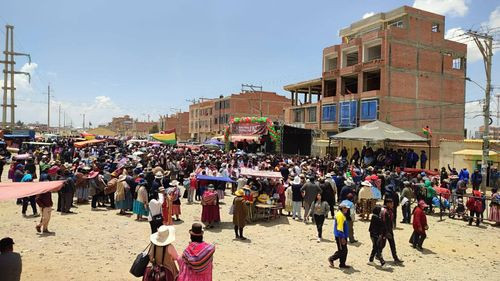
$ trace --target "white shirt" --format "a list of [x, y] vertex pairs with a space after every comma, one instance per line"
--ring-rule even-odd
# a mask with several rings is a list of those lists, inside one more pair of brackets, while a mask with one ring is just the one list
[[163, 194], [159, 194], [159, 200], [154, 199], [150, 200], [149, 205], [148, 203], [149, 208], [148, 221], [152, 221], [152, 217], [156, 215], [161, 214], [162, 209], [162, 205], [164, 201], [164, 199]]

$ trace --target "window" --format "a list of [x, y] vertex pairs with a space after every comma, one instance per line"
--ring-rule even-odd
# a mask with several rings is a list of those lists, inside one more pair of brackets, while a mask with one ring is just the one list
[[316, 111], [317, 113], [316, 107], [309, 107], [308, 109], [307, 107], [308, 118], [308, 122], [316, 122]]
[[357, 123], [357, 101], [349, 101], [345, 102], [341, 102], [340, 105], [340, 118], [339, 127], [344, 128], [346, 128], [355, 127]]
[[452, 68], [455, 69], [462, 69], [462, 58], [454, 58], [452, 62]]
[[219, 102], [215, 102], [215, 110], [219, 110], [220, 108], [220, 103]]
[[294, 122], [304, 122], [304, 109], [294, 109]]
[[335, 58], [326, 58], [325, 67], [325, 71], [331, 71], [337, 69], [337, 61], [338, 61], [337, 57], [333, 57]]
[[403, 28], [404, 26], [403, 20], [401, 19], [397, 20], [395, 20], [389, 23], [389, 26], [392, 27]]
[[431, 27], [432, 32], [436, 32], [434, 33], [440, 32], [439, 28], [439, 24], [438, 23], [434, 23], [433, 25], [432, 23], [432, 29]]
[[376, 100], [369, 100], [365, 101], [361, 101], [361, 113], [360, 120], [376, 120], [377, 118], [377, 109], [378, 101]]
[[367, 56], [367, 60], [365, 61], [369, 61], [379, 59], [381, 58], [381, 45], [375, 45], [377, 46], [373, 46], [366, 49], [367, 54], [364, 54]]
[[322, 121], [327, 122], [335, 122], [336, 120], [336, 106], [335, 104], [331, 104], [329, 105], [324, 105], [322, 108]]
[[229, 108], [230, 106], [230, 100], [225, 100], [224, 103], [224, 108]]

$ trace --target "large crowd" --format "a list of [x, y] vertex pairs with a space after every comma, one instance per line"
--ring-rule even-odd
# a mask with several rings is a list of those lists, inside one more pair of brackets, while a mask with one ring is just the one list
[[[460, 204], [464, 205], [463, 213], [468, 212], [468, 223], [481, 224], [486, 207], [486, 195], [478, 191], [482, 180], [477, 170], [470, 174], [467, 169], [443, 168], [439, 171], [420, 170], [408, 172], [405, 168], [426, 167], [427, 156], [423, 152], [419, 155], [412, 150], [373, 150], [365, 147], [349, 156], [346, 149], [342, 149], [338, 157], [285, 156], [276, 154], [248, 153], [243, 150], [223, 151], [203, 148], [196, 150], [155, 144], [137, 143], [115, 140], [84, 148], [75, 148], [71, 139], [60, 139], [51, 147], [39, 147], [19, 152], [33, 155], [27, 159], [12, 161], [7, 175], [13, 182], [52, 181], [60, 180], [65, 183], [57, 193], [57, 204], [53, 207], [52, 192], [18, 199], [25, 217], [30, 206], [34, 216], [41, 216], [36, 232], [50, 233], [49, 226], [52, 208], [63, 214], [72, 212], [74, 204], [90, 204], [91, 211], [102, 208], [116, 209], [118, 215], [135, 214], [135, 220], [148, 220], [151, 230], [150, 245], [147, 249], [147, 266], [142, 255], [134, 262], [134, 275], [143, 276], [144, 280], [212, 280], [212, 264], [215, 246], [203, 241], [204, 230], [217, 227], [221, 219], [219, 203], [229, 191], [234, 197], [231, 209], [236, 240], [245, 240], [244, 227], [255, 217], [255, 204], [262, 200], [276, 202], [279, 212], [296, 220], [316, 224], [318, 244], [323, 240], [323, 224], [328, 215], [334, 219], [334, 234], [338, 250], [328, 258], [331, 267], [339, 259], [339, 268], [347, 268], [348, 243], [357, 243], [355, 236], [355, 219], [370, 220], [369, 232], [372, 242], [371, 263], [375, 258], [382, 264], [386, 264], [381, 253], [388, 242], [395, 263], [403, 263], [397, 254], [395, 232], [398, 209], [402, 210], [400, 223], [412, 223], [414, 231], [410, 240], [414, 248], [422, 250], [428, 228], [426, 217], [437, 209], [458, 213]], [[174, 221], [181, 221], [181, 201], [189, 205], [200, 201], [201, 223], [194, 223], [189, 233], [192, 243], [179, 255], [173, 245], [175, 238]], [[500, 222], [500, 195], [497, 191], [498, 172], [493, 170], [488, 219], [496, 224]], [[241, 168], [279, 172], [282, 178], [252, 177], [242, 175]], [[13, 240], [3, 240], [2, 253], [12, 250]], [[468, 187], [472, 187], [472, 194], [467, 193]], [[231, 179], [221, 182], [215, 178]]]

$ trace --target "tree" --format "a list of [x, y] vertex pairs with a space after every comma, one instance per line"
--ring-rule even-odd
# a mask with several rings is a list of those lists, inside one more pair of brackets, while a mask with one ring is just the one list
[[149, 130], [150, 135], [151, 134], [160, 132], [159, 131], [159, 129], [157, 124], [153, 125]]

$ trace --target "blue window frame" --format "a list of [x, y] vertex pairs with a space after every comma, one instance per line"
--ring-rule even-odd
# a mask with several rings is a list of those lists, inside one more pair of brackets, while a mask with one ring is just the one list
[[376, 100], [369, 100], [365, 101], [361, 101], [361, 110], [360, 119], [363, 120], [376, 120], [377, 118], [377, 113], [378, 101]]
[[341, 102], [340, 105], [340, 118], [339, 127], [345, 128], [356, 127], [357, 123], [357, 101], [348, 101], [346, 102]]
[[322, 121], [327, 122], [335, 122], [337, 118], [336, 119], [337, 115], [336, 104], [331, 104], [327, 105], [323, 105], [322, 110]]

